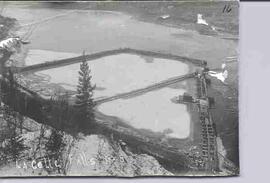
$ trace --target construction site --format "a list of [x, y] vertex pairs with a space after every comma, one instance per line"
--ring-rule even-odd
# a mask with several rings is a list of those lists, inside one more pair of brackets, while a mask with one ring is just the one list
[[[4, 94], [9, 88], [9, 81], [6, 73], [12, 72], [16, 77], [16, 94], [18, 98], [17, 105], [13, 106], [14, 111], [40, 124], [47, 125], [71, 135], [77, 134], [82, 131], [71, 126], [77, 122], [71, 120], [68, 125], [61, 127], [49, 116], [44, 115], [42, 111], [45, 109], [50, 112], [51, 106], [56, 105], [49, 99], [56, 94], [68, 95], [71, 108], [75, 105], [77, 74], [81, 62], [86, 60], [90, 67], [96, 88], [93, 95], [95, 108], [95, 119], [98, 129], [92, 134], [105, 136], [112, 144], [116, 144], [122, 151], [140, 155], [145, 154], [156, 159], [160, 166], [174, 175], [179, 176], [223, 176], [239, 174], [238, 149], [238, 117], [237, 100], [238, 92], [236, 88], [237, 84], [237, 59], [235, 47], [237, 41], [223, 38], [229, 34], [221, 34], [211, 25], [209, 29], [219, 35], [203, 35], [187, 31], [188, 32], [170, 27], [169, 34], [182, 34], [184, 39], [175, 42], [165, 33], [160, 32], [155, 35], [151, 35], [151, 31], [141, 34], [139, 41], [135, 35], [138, 30], [134, 30], [134, 35], [127, 33], [127, 37], [123, 37], [117, 42], [117, 38], [107, 38], [107, 44], [100, 44], [95, 47], [87, 41], [81, 41], [78, 45], [62, 47], [51, 38], [39, 37], [46, 32], [48, 26], [40, 23], [39, 27], [30, 34], [35, 38], [29, 41], [20, 37], [14, 37], [8, 41], [17, 41], [15, 45], [20, 45], [23, 54], [15, 54], [18, 52], [8, 48], [13, 46], [4, 42], [1, 51], [1, 90]], [[114, 26], [120, 26], [121, 32], [131, 28], [136, 24], [139, 28], [143, 24], [151, 29], [152, 24], [139, 22], [134, 23], [133, 19], [120, 15], [110, 15], [106, 15], [102, 14], [97, 26], [102, 26], [101, 31], [106, 31], [107, 26], [101, 22], [115, 16], [116, 25], [111, 25], [114, 32]], [[51, 31], [53, 36], [58, 37], [65, 42], [57, 31], [57, 26], [66, 26], [66, 22], [73, 18], [74, 11], [77, 17], [87, 12], [90, 20], [90, 24], [96, 24], [95, 20], [100, 18], [98, 12], [88, 12], [91, 10], [63, 10], [64, 17], [58, 25], [52, 18], [52, 24], [57, 24]], [[32, 126], [27, 123], [22, 127], [29, 132], [33, 132]], [[164, 30], [166, 26], [153, 24], [153, 29]], [[1, 103], [11, 106], [11, 101], [4, 97]], [[201, 13], [198, 17], [197, 24], [204, 24]], [[168, 20], [170, 16], [159, 16], [158, 21]], [[19, 7], [15, 5], [7, 10], [7, 15], [12, 16], [11, 9]], [[149, 40], [156, 41], [157, 44], [148, 44]], [[51, 23], [47, 16], [43, 21]], [[182, 45], [182, 42], [188, 44], [188, 48]], [[98, 36], [91, 41], [97, 42]], [[25, 26], [33, 26], [27, 22]], [[102, 34], [100, 40], [105, 39]], [[70, 173], [64, 175], [78, 175]], [[54, 15], [58, 20], [59, 15]], [[166, 5], [167, 8], [174, 5]]]

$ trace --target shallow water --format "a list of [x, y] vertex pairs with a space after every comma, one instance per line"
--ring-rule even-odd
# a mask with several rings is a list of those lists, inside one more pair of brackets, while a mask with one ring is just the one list
[[102, 104], [97, 109], [107, 115], [116, 116], [122, 119], [134, 127], [140, 129], [149, 129], [155, 132], [163, 132], [167, 129], [170, 129], [172, 132], [168, 134], [168, 137], [179, 138], [188, 138], [190, 131], [190, 118], [186, 105], [173, 103], [170, 99], [185, 92], [186, 91], [182, 89], [177, 89], [165, 88], [155, 91], [149, 92], [143, 95], [128, 99], [122, 99]]
[[[157, 83], [166, 79], [188, 73], [188, 65], [178, 61], [158, 58], [153, 58], [130, 54], [120, 54], [116, 55], [108, 56], [88, 62], [91, 69], [92, 77], [92, 83], [96, 84], [97, 88], [94, 92], [94, 98], [113, 96], [113, 95], [126, 92], [145, 87], [152, 84]], [[185, 92], [184, 88], [180, 89], [165, 88], [160, 90], [150, 92], [143, 95], [128, 99], [118, 100], [102, 104], [97, 109], [107, 115], [116, 116], [122, 119], [134, 127], [141, 129], [149, 129], [155, 132], [162, 132], [167, 129], [171, 129], [172, 133], [168, 136], [176, 138], [185, 138], [189, 136], [190, 118], [185, 105], [172, 103], [170, 99]], [[37, 72], [36, 74], [40, 76], [47, 76], [50, 83], [55, 83], [60, 85], [66, 89], [76, 91], [76, 87], [78, 80], [79, 63]], [[32, 50], [30, 55], [26, 58], [26, 65], [31, 65], [37, 56], [40, 62], [45, 61], [53, 55], [57, 59], [69, 57], [68, 53], [63, 53], [40, 50]], [[185, 81], [182, 85], [185, 86]]]
[[[188, 71], [188, 65], [185, 64], [178, 61], [156, 58], [151, 62], [146, 61], [145, 58], [138, 55], [126, 54], [119, 54], [117, 55], [109, 56], [88, 62], [91, 70], [92, 76], [92, 84], [96, 84], [97, 88], [94, 94], [94, 98], [113, 96], [113, 95], [126, 92], [145, 87], [151, 84], [157, 83], [163, 80], [173, 77], [186, 74]], [[76, 91], [76, 87], [78, 82], [79, 63], [51, 69], [37, 72], [36, 74], [41, 74], [49, 76], [51, 83], [61, 84], [64, 88], [67, 86], [69, 87], [65, 89]], [[39, 57], [46, 61], [48, 56], [54, 55], [56, 59], [57, 58], [66, 58], [68, 54], [63, 53], [39, 51]], [[30, 57], [26, 58], [27, 64], [31, 64], [33, 62]]]

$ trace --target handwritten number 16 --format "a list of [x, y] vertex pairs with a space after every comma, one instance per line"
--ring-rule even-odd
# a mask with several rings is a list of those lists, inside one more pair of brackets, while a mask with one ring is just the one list
[[223, 13], [227, 13], [231, 12], [232, 8], [231, 9], [230, 5], [225, 5], [223, 9]]

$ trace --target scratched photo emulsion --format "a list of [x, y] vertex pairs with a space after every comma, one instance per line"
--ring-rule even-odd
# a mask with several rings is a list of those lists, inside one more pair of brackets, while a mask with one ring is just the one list
[[0, 177], [105, 176], [130, 177], [153, 176], [234, 176], [239, 174], [238, 134], [238, 52], [239, 30], [239, 1], [206, 0], [198, 1], [183, 1], [122, 1], [78, 2], [74, 1], [62, 2], [27, 1], [15, 2], [0, 1]]

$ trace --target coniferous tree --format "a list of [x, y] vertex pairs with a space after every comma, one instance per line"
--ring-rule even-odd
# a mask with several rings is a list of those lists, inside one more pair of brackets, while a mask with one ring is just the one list
[[24, 139], [19, 135], [17, 133], [14, 128], [14, 130], [11, 133], [9, 137], [9, 138], [6, 139], [6, 143], [3, 149], [4, 154], [6, 155], [9, 160], [15, 161], [19, 159], [23, 156], [25, 150], [29, 149], [28, 148], [25, 144], [24, 146]]
[[94, 102], [92, 96], [93, 98], [93, 90], [95, 89], [95, 85], [92, 85], [91, 80], [92, 76], [91, 75], [91, 71], [87, 62], [85, 58], [81, 64], [80, 63], [79, 79], [77, 88], [76, 103], [77, 112], [78, 116], [77, 118], [79, 125], [80, 128], [84, 128], [88, 123], [94, 122], [95, 117], [94, 114]]
[[5, 106], [4, 109], [4, 115], [3, 119], [7, 124], [6, 132], [7, 132], [4, 138], [2, 150], [5, 162], [10, 161], [14, 161], [19, 159], [24, 156], [24, 152], [29, 148], [25, 145], [24, 140], [18, 132], [17, 127], [18, 116], [15, 111], [7, 106]]
[[52, 131], [48, 141], [45, 145], [46, 152], [50, 155], [54, 157], [58, 157], [61, 153], [65, 146], [66, 145], [63, 138], [64, 138], [64, 133], [61, 131], [54, 129], [52, 129]]
[[[65, 150], [66, 144], [64, 138], [64, 133], [61, 131], [54, 129], [52, 129], [51, 134], [49, 138], [49, 139], [45, 145], [46, 156], [50, 159], [52, 159], [55, 161], [56, 161], [61, 164], [57, 169], [59, 174], [60, 173], [61, 173], [62, 168], [61, 167], [63, 167], [63, 151]], [[48, 169], [49, 173], [53, 170]]]

